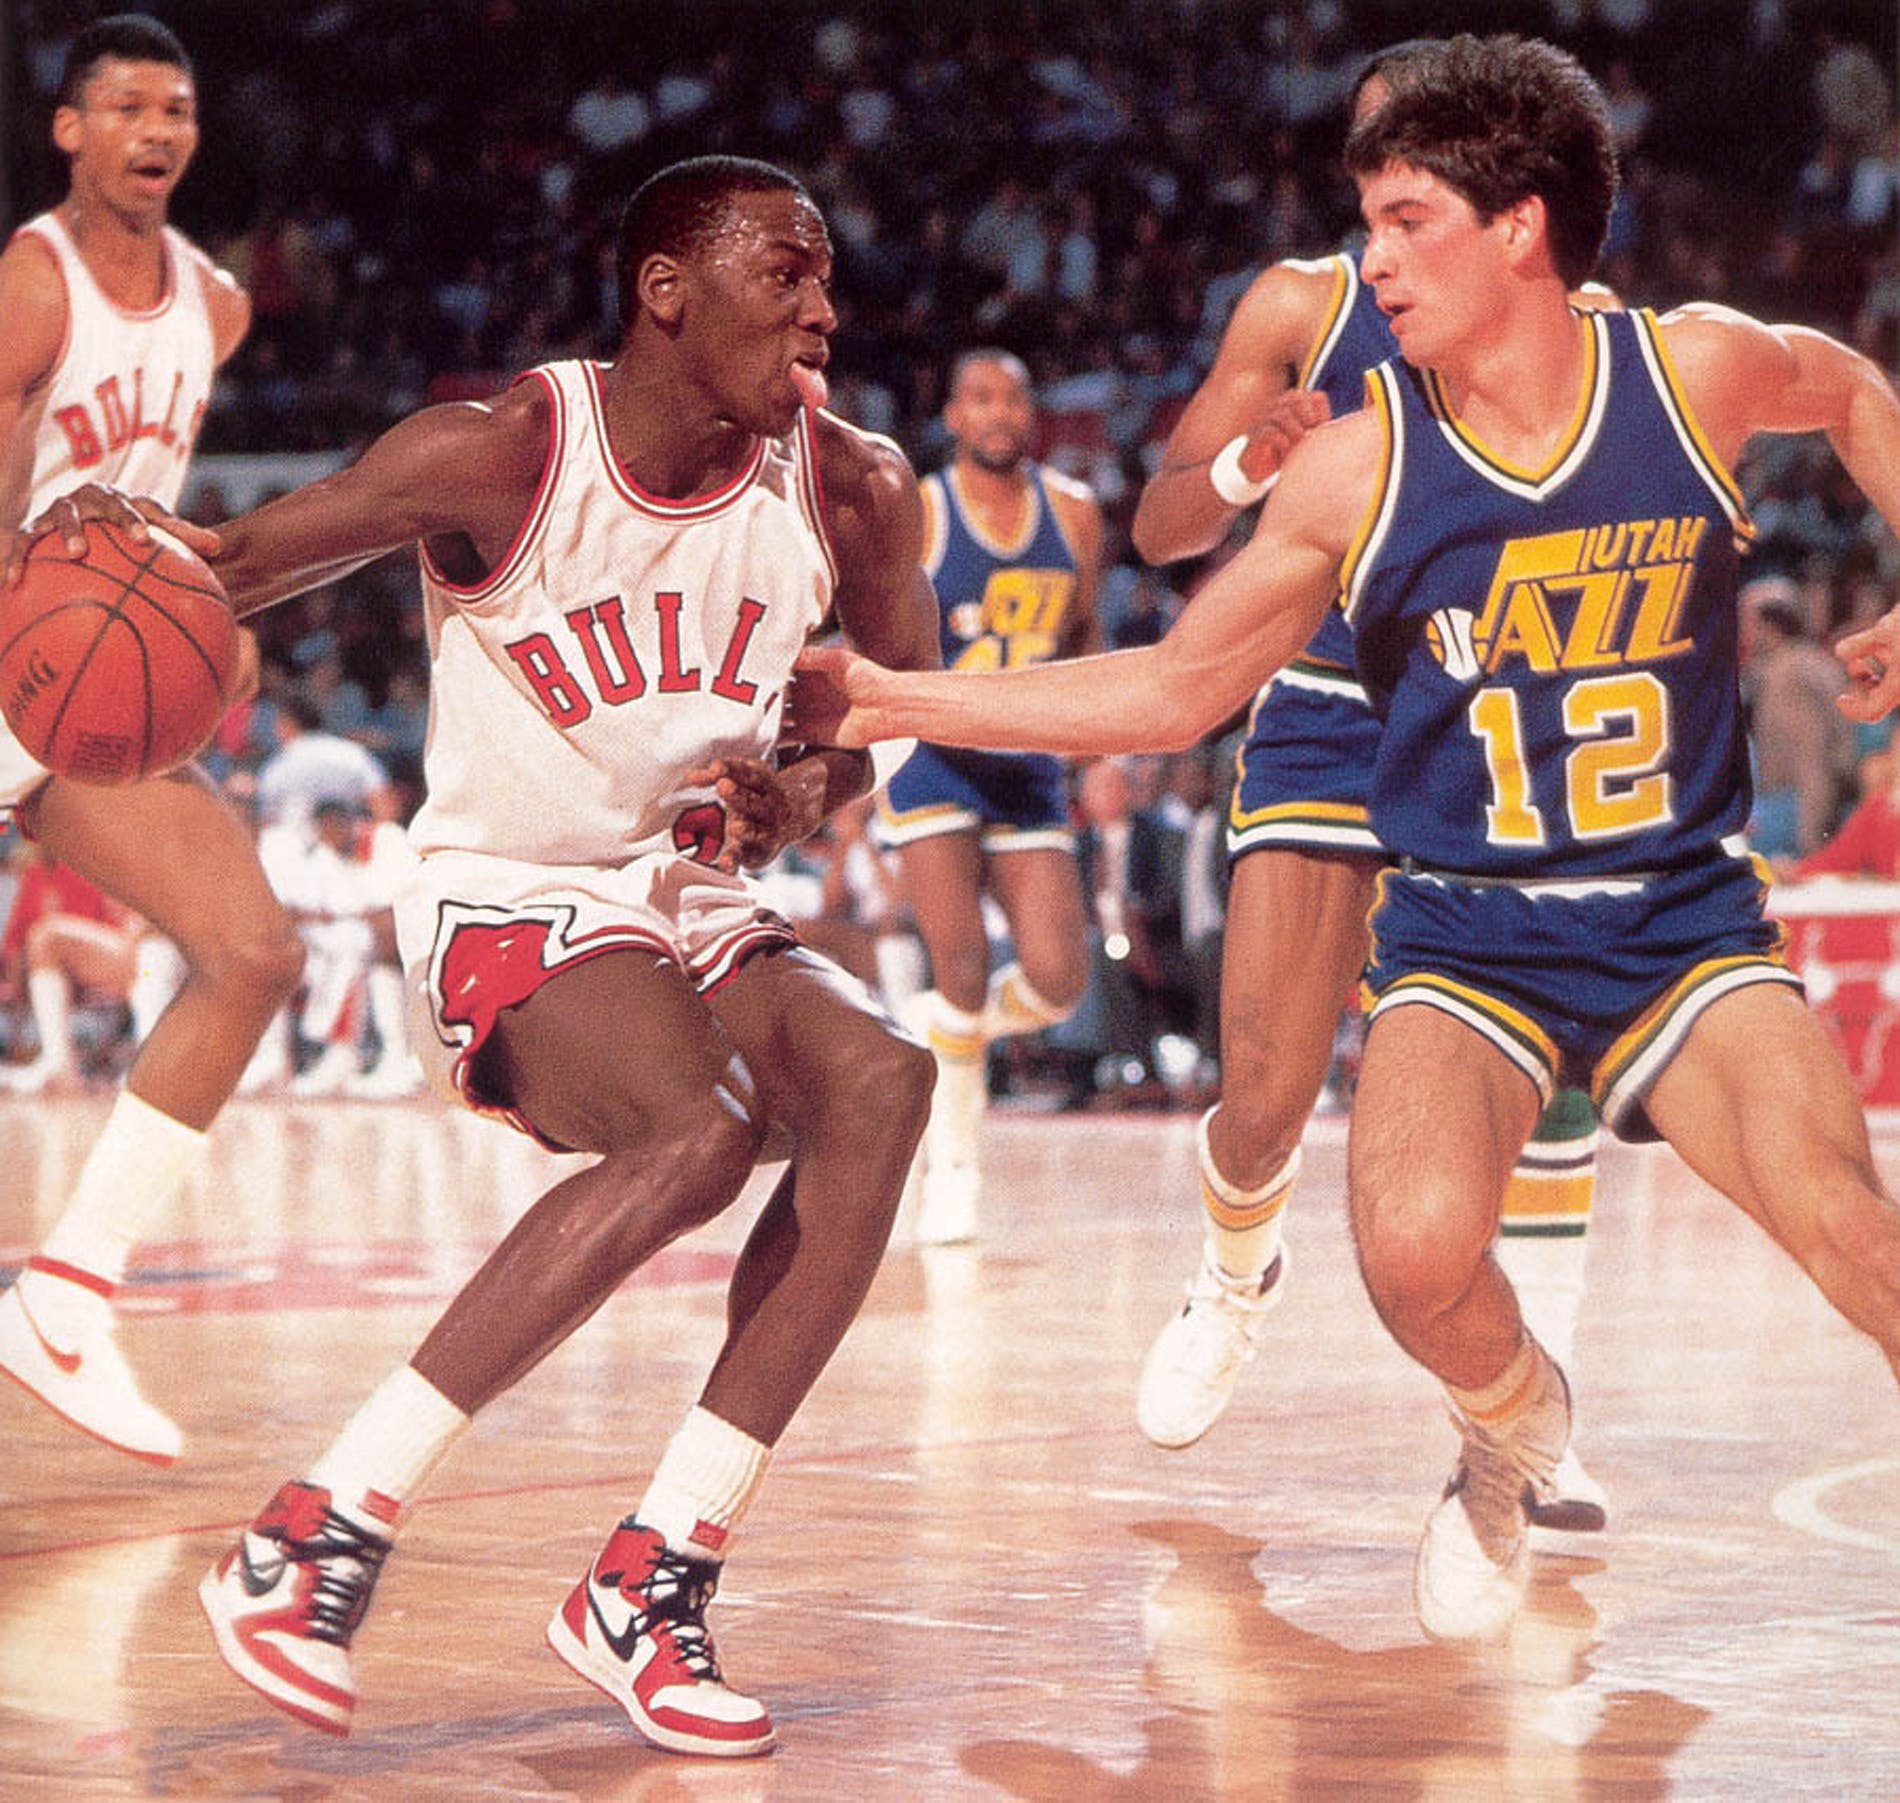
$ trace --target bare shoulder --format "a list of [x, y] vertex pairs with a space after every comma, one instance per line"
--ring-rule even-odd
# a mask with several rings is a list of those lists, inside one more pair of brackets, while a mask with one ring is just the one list
[[7, 321], [7, 330], [0, 337], [0, 388], [24, 393], [51, 374], [64, 340], [68, 314], [65, 284], [54, 252], [36, 233], [17, 232], [0, 255], [0, 317]]
[[827, 525], [835, 532], [850, 532], [901, 514], [919, 512], [921, 505], [917, 477], [902, 449], [891, 438], [859, 428], [823, 410], [813, 416], [814, 440]]
[[231, 356], [242, 342], [252, 322], [252, 303], [247, 292], [232, 273], [207, 259], [200, 266], [197, 272], [212, 325], [217, 362], [221, 364]]
[[1237, 341], [1255, 357], [1265, 345], [1284, 361], [1302, 361], [1343, 279], [1337, 258], [1318, 259], [1287, 259], [1274, 263], [1253, 280], [1236, 307], [1227, 332], [1227, 341]]
[[1262, 529], [1285, 523], [1300, 535], [1336, 555], [1345, 554], [1378, 496], [1380, 474], [1385, 466], [1385, 423], [1376, 409], [1365, 407], [1324, 424], [1303, 436], [1287, 455], [1276, 492], [1262, 513]]
[[1051, 510], [1071, 539], [1081, 538], [1092, 543], [1100, 537], [1102, 530], [1102, 511], [1094, 491], [1088, 483], [1043, 463], [1039, 466]]

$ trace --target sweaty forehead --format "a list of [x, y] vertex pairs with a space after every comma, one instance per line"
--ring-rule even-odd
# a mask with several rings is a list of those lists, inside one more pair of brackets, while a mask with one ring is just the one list
[[731, 197], [708, 242], [715, 254], [788, 248], [828, 263], [832, 246], [822, 217], [807, 196], [790, 190], [741, 191]]
[[167, 63], [106, 55], [97, 62], [86, 79], [81, 99], [96, 102], [122, 94], [157, 95], [168, 100], [174, 97], [193, 98], [196, 91], [191, 77], [183, 68]]

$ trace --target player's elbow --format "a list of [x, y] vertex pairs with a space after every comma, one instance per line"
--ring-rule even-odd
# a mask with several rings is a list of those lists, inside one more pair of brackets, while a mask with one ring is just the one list
[[1202, 554], [1211, 549], [1218, 534], [1194, 534], [1184, 531], [1179, 523], [1169, 521], [1162, 510], [1150, 504], [1151, 488], [1143, 496], [1130, 527], [1131, 538], [1137, 552], [1148, 566], [1157, 567]]

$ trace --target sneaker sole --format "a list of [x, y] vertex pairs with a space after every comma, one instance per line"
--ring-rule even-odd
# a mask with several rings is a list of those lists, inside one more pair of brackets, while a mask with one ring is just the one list
[[549, 1647], [569, 1668], [607, 1695], [624, 1710], [641, 1735], [663, 1750], [691, 1755], [730, 1758], [750, 1757], [771, 1751], [776, 1743], [776, 1732], [769, 1724], [764, 1734], [745, 1741], [702, 1738], [669, 1729], [653, 1721], [622, 1681], [618, 1662], [598, 1655], [573, 1633], [558, 1607], [547, 1626], [546, 1637]]
[[314, 1728], [341, 1738], [349, 1734], [352, 1717], [332, 1715], [284, 1690], [272, 1688], [285, 1682], [255, 1660], [243, 1643], [222, 1607], [221, 1589], [215, 1566], [196, 1588], [200, 1604], [210, 1626], [218, 1654], [231, 1673], [271, 1705]]
[[1607, 1511], [1601, 1503], [1578, 1498], [1554, 1497], [1540, 1501], [1527, 1492], [1526, 1511], [1530, 1525], [1547, 1531], [1577, 1533], [1594, 1533], [1603, 1531], [1607, 1525]]

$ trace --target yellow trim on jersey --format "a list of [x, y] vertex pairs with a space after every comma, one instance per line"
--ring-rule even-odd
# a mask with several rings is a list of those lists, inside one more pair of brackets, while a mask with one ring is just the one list
[[920, 567], [934, 581], [941, 567], [948, 543], [948, 510], [940, 473], [933, 472], [922, 480], [920, 488], [924, 504], [925, 520], [924, 546], [920, 559]]
[[1349, 312], [1357, 279], [1348, 256], [1338, 253], [1326, 260], [1333, 264], [1333, 286], [1320, 330], [1316, 333], [1295, 385], [1301, 389], [1311, 390], [1320, 371], [1336, 345]]
[[[993, 556], [1006, 561], [1019, 560], [1036, 537], [1046, 504], [1041, 485], [1025, 474], [1025, 492], [1030, 503], [1023, 526], [1013, 540], [995, 538], [982, 524], [969, 500], [957, 465], [953, 462], [940, 475], [965, 529], [979, 546]], [[1025, 473], [1032, 466], [1024, 465]]]
[[1485, 445], [1457, 414], [1436, 371], [1425, 370], [1425, 394], [1433, 415], [1482, 466], [1516, 483], [1542, 487], [1560, 473], [1577, 452], [1593, 420], [1600, 415], [1604, 398], [1598, 390], [1607, 384], [1608, 360], [1603, 354], [1596, 315], [1578, 317], [1585, 354], [1585, 367], [1575, 414], [1541, 470], [1515, 465]]
[[1366, 375], [1366, 405], [1378, 418], [1381, 428], [1381, 453], [1373, 494], [1366, 514], [1355, 530], [1340, 564], [1336, 604], [1351, 624], [1359, 584], [1389, 526], [1395, 509], [1403, 451], [1402, 418], [1397, 398], [1389, 387], [1396, 378], [1390, 365], [1380, 365]]
[[1751, 542], [1757, 533], [1741, 489], [1707, 439], [1690, 404], [1654, 311], [1643, 307], [1630, 315], [1656, 380], [1657, 395], [1676, 427], [1686, 450], [1724, 506], [1739, 541]]

